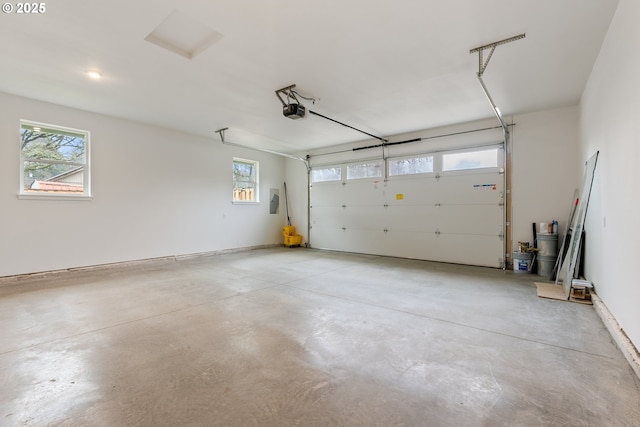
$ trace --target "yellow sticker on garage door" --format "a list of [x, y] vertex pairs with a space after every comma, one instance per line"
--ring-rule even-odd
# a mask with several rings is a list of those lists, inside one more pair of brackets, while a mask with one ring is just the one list
[[396, 194], [396, 200], [403, 200], [404, 198], [404, 194]]

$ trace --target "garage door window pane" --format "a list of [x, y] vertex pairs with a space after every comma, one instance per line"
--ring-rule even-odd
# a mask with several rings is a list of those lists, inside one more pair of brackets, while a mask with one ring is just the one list
[[341, 171], [342, 173], [341, 167], [330, 167], [326, 168], [312, 169], [312, 182], [340, 181], [341, 179]]
[[453, 171], [486, 168], [494, 168], [498, 166], [498, 148], [494, 149], [459, 153], [443, 154], [443, 171]]
[[389, 176], [397, 176], [417, 174], [428, 173], [433, 173], [433, 156], [421, 156], [419, 157], [415, 157], [399, 159], [391, 159], [388, 161], [389, 169]]
[[382, 177], [382, 162], [369, 162], [365, 163], [353, 164], [347, 166], [347, 179], [354, 179], [369, 178]]

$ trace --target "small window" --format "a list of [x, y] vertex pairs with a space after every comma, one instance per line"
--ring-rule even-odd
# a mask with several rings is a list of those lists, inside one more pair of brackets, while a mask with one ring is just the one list
[[233, 161], [233, 202], [258, 202], [258, 179], [259, 175], [258, 170], [259, 163], [256, 161], [234, 158]]
[[453, 171], [486, 168], [494, 168], [498, 166], [498, 148], [493, 149], [477, 151], [453, 153], [443, 155], [443, 171]]
[[32, 122], [21, 121], [21, 157], [20, 168], [21, 182], [20, 195], [26, 195], [83, 196], [90, 196], [89, 179], [89, 132]]
[[392, 159], [388, 160], [389, 176], [397, 176], [418, 174], [429, 173], [433, 173], [433, 156], [418, 156], [416, 157], [411, 157], [396, 159]]
[[327, 167], [325, 168], [316, 168], [312, 169], [311, 176], [312, 182], [340, 181], [341, 179], [342, 171], [341, 167]]
[[347, 166], [347, 179], [356, 179], [369, 178], [382, 177], [382, 164], [381, 160], [376, 162], [370, 162], [354, 164]]

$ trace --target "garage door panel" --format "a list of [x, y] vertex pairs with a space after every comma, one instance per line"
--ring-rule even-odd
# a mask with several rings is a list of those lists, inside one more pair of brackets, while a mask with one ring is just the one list
[[348, 207], [343, 210], [343, 223], [347, 228], [368, 229], [383, 231], [386, 220], [386, 215], [385, 208], [380, 205], [376, 206], [360, 206]]
[[491, 236], [460, 234], [443, 234], [439, 236], [439, 261], [455, 263], [468, 263], [468, 259], [474, 259], [474, 265], [493, 267], [501, 267], [501, 255], [503, 246], [503, 242], [501, 238], [497, 236]]
[[[349, 206], [367, 205], [376, 204], [381, 204], [382, 196], [384, 189], [379, 182], [383, 179], [379, 181], [365, 180], [358, 180], [351, 182], [347, 182], [343, 187], [343, 202]], [[372, 201], [376, 201], [376, 203], [372, 203]]]
[[435, 232], [438, 225], [434, 219], [437, 212], [437, 207], [433, 206], [399, 205], [394, 206], [390, 206], [385, 210], [384, 227], [391, 230], [410, 232]]
[[498, 235], [502, 229], [502, 206], [472, 205], [459, 205], [457, 206], [444, 206], [438, 209], [438, 215], [436, 221], [441, 232], [452, 232], [466, 234], [471, 234]]
[[[504, 194], [501, 174], [495, 173], [490, 174], [453, 176], [443, 177], [437, 181], [431, 178], [424, 182], [416, 180], [404, 180], [401, 184], [397, 183], [390, 184], [385, 191], [385, 200], [389, 205], [410, 204], [419, 204], [430, 205], [438, 203], [443, 204], [450, 204], [463, 202], [472, 204], [499, 203]], [[395, 196], [400, 195], [400, 200]]]
[[318, 226], [323, 226], [327, 227], [335, 226], [343, 222], [344, 213], [342, 208], [338, 206], [314, 206], [311, 210], [311, 225]]
[[346, 251], [494, 267], [501, 267], [504, 256], [504, 175], [495, 168], [485, 170], [446, 172], [407, 177], [391, 177], [387, 180], [381, 179], [348, 180], [343, 186], [340, 182], [311, 186], [311, 243], [313, 247]]
[[360, 253], [367, 253], [381, 255], [383, 255], [377, 251], [372, 251], [372, 248], [377, 248], [384, 247], [385, 234], [382, 230], [366, 229], [346, 229], [341, 236], [342, 238], [341, 250]]
[[343, 250], [336, 246], [336, 242], [339, 242], [344, 232], [337, 226], [328, 226], [319, 224], [321, 225], [311, 225], [311, 234], [313, 237], [313, 247], [319, 249], [324, 249]]
[[384, 247], [385, 233], [381, 230], [346, 228], [344, 229], [336, 227], [329, 228], [325, 227], [315, 227], [311, 230], [319, 236], [314, 239], [314, 247], [321, 249], [329, 249], [349, 252], [366, 253], [380, 255], [388, 255], [372, 249], [377, 248]]
[[437, 200], [437, 188], [438, 184], [435, 178], [431, 177], [427, 177], [422, 179], [406, 179], [396, 180], [390, 179], [387, 183], [384, 193], [385, 197], [385, 202], [390, 205], [412, 204], [421, 205], [433, 205]]
[[313, 185], [310, 190], [311, 195], [312, 207], [321, 206], [340, 206], [344, 198], [343, 188], [340, 182], [335, 183], [322, 183]]
[[462, 202], [472, 204], [498, 203], [504, 194], [502, 180], [502, 176], [496, 172], [491, 174], [465, 175], [456, 175], [441, 177], [435, 190], [435, 196], [441, 204], [454, 204]]
[[381, 255], [397, 256], [402, 257], [418, 259], [436, 260], [438, 253], [437, 237], [435, 233], [400, 231], [389, 230], [386, 234], [386, 240], [387, 246], [381, 251]]
[[502, 247], [502, 240], [497, 236], [475, 236], [448, 234], [396, 232], [391, 230], [386, 234], [385, 249], [379, 251], [375, 254], [454, 263], [469, 264], [469, 259], [474, 259], [474, 265], [500, 268], [500, 256], [495, 255], [501, 253]]

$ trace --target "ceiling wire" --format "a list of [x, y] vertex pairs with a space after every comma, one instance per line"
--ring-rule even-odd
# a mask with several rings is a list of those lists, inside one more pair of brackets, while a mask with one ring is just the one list
[[310, 101], [315, 105], [316, 100], [319, 100], [319, 98], [307, 97], [303, 95], [302, 96], [299, 92], [292, 89], [290, 89], [290, 92], [298, 97], [299, 97], [305, 100]]
[[388, 139], [383, 138], [372, 134], [362, 130], [349, 125], [336, 120], [311, 110], [309, 110], [309, 113], [325, 119], [341, 125], [348, 128], [352, 129], [381, 141], [384, 143], [388, 143]]

